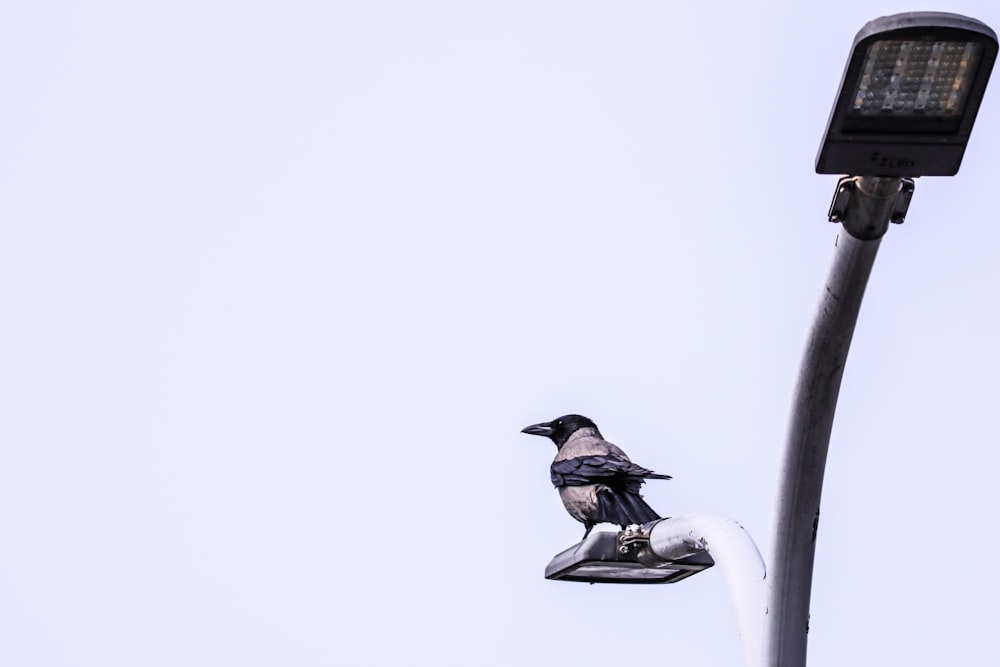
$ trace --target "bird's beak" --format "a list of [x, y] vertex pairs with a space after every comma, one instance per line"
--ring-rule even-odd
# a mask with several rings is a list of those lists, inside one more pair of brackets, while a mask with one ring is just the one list
[[540, 423], [527, 426], [521, 430], [522, 433], [543, 436], [549, 437], [553, 432], [553, 427], [548, 423]]

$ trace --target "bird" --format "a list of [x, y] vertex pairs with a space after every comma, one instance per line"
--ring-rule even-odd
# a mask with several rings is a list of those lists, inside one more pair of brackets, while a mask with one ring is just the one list
[[646, 479], [671, 480], [671, 475], [659, 474], [632, 462], [622, 449], [604, 439], [595, 423], [589, 418], [576, 414], [568, 414], [551, 421], [530, 425], [522, 429], [522, 433], [547, 437], [555, 443], [557, 451], [550, 468], [551, 481], [558, 490], [565, 508], [570, 515], [585, 526], [584, 541], [598, 523], [611, 523], [620, 525], [623, 529], [632, 524], [642, 524], [662, 518], [643, 500], [639, 490]]

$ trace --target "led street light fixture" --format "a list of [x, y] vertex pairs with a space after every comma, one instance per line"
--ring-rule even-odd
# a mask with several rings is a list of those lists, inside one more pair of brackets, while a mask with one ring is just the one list
[[707, 552], [701, 551], [679, 560], [669, 561], [658, 558], [651, 554], [624, 547], [621, 538], [626, 533], [596, 532], [580, 543], [556, 555], [546, 568], [545, 575], [547, 579], [596, 583], [673, 583], [697, 573], [714, 565], [714, 560]]
[[954, 175], [958, 170], [998, 51], [997, 36], [989, 27], [979, 21], [954, 14], [937, 12], [912, 12], [875, 19], [864, 26], [856, 37], [816, 162], [817, 173], [865, 176], [911, 177], [926, 175]]

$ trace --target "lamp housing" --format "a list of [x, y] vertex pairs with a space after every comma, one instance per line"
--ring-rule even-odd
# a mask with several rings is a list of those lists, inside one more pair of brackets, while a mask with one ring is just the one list
[[997, 55], [997, 35], [991, 28], [974, 19], [945, 12], [909, 12], [871, 20], [857, 33], [817, 158], [816, 173], [895, 177], [954, 175], [958, 170]]
[[632, 533], [603, 531], [592, 533], [588, 538], [556, 555], [546, 567], [545, 578], [552, 580], [573, 581], [593, 583], [637, 583], [641, 584], [677, 582], [714, 565], [714, 561], [707, 551], [701, 550], [680, 559], [668, 560], [657, 557], [646, 549], [623, 546], [623, 538]]

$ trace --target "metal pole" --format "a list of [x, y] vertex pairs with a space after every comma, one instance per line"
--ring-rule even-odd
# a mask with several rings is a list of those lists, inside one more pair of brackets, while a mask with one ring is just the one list
[[860, 177], [840, 179], [829, 219], [844, 223], [805, 348], [795, 390], [780, 477], [767, 585], [767, 603], [761, 665], [765, 667], [801, 667], [805, 666], [811, 585], [823, 476], [840, 384], [863, 295], [883, 235], [891, 222], [902, 222], [913, 188], [912, 181], [895, 178]]
[[736, 616], [746, 665], [750, 667], [757, 664], [761, 649], [761, 623], [763, 616], [765, 567], [757, 547], [746, 531], [734, 521], [710, 514], [697, 513], [662, 520], [652, 525], [649, 532], [649, 549], [662, 560], [679, 560], [697, 552], [708, 551], [722, 575]]

